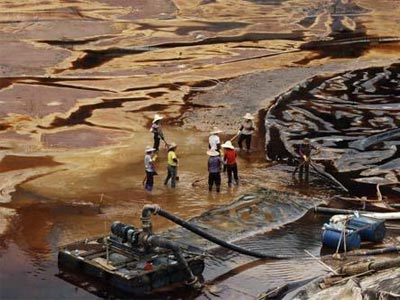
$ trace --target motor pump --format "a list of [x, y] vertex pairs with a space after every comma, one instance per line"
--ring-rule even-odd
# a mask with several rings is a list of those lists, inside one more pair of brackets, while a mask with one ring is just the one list
[[111, 233], [110, 238], [118, 241], [121, 243], [129, 243], [132, 245], [137, 244], [138, 240], [138, 235], [139, 235], [141, 231], [136, 230], [134, 226], [122, 223], [118, 221], [114, 221], [111, 226]]

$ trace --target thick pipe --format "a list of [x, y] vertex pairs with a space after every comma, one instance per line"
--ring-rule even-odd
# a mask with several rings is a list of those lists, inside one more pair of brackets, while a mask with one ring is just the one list
[[[359, 215], [367, 217], [376, 218], [374, 219], [395, 220], [399, 220], [400, 218], [400, 212], [392, 212], [384, 213], [374, 212], [362, 211], [358, 211]], [[315, 207], [314, 210], [316, 212], [331, 214], [353, 214], [357, 211], [355, 210], [339, 209], [323, 207]]]
[[141, 217], [142, 225], [143, 232], [150, 234], [154, 233], [153, 232], [152, 229], [151, 214], [157, 214], [157, 213], [160, 208], [158, 205], [154, 205], [148, 204], [142, 208], [142, 213]]
[[348, 275], [354, 275], [366, 272], [370, 270], [378, 271], [395, 267], [399, 267], [400, 265], [400, 258], [394, 258], [396, 259], [392, 259], [378, 262], [364, 262], [351, 265], [347, 265], [342, 267], [340, 271], [340, 273], [342, 273]]
[[391, 246], [393, 247], [388, 247], [384, 248], [367, 250], [361, 251], [355, 251], [347, 252], [346, 255], [349, 256], [357, 256], [370, 255], [374, 255], [388, 253], [396, 252], [400, 252], [400, 246]]
[[371, 269], [377, 271], [395, 267], [400, 267], [400, 257], [397, 258], [388, 260], [377, 262], [372, 262], [371, 265]]
[[332, 208], [324, 207], [316, 207], [315, 206], [314, 211], [318, 213], [336, 214], [354, 214], [355, 210], [341, 209]]
[[187, 262], [183, 256], [179, 245], [174, 242], [155, 235], [150, 235], [144, 239], [146, 244], [147, 242], [149, 246], [155, 247], [159, 247], [167, 249], [172, 250], [175, 256], [179, 263], [183, 265], [185, 270], [188, 277], [186, 284], [194, 287], [198, 287], [199, 283], [197, 278], [193, 273], [190, 268]]
[[281, 259], [294, 258], [280, 255], [270, 255], [258, 252], [245, 249], [238, 246], [222, 240], [200, 229], [194, 225], [179, 218], [171, 214], [166, 211], [161, 209], [158, 205], [147, 205], [146, 208], [146, 212], [150, 210], [153, 214], [157, 214], [181, 226], [202, 237], [210, 241], [223, 247], [237, 252], [246, 255], [258, 258], [277, 259]]

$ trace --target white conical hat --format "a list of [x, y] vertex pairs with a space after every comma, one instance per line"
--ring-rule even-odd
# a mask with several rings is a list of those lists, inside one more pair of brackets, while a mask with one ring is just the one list
[[254, 118], [250, 113], [246, 113], [243, 117], [245, 119], [253, 120]]
[[145, 151], [146, 153], [151, 152], [156, 150], [157, 149], [150, 147], [152, 146], [146, 146]]
[[154, 118], [152, 122], [152, 123], [156, 123], [155, 122], [160, 120], [164, 118], [160, 115], [156, 114], [155, 113]]
[[216, 134], [224, 132], [217, 127], [213, 127], [213, 128], [210, 132], [210, 134]]
[[220, 155], [219, 152], [213, 149], [211, 149], [207, 151], [207, 155], [212, 156], [219, 156]]
[[229, 140], [227, 141], [223, 144], [220, 146], [223, 148], [234, 149], [234, 146], [233, 146], [231, 141]]
[[177, 147], [177, 144], [173, 142], [170, 144], [169, 143], [168, 150], [170, 150]]

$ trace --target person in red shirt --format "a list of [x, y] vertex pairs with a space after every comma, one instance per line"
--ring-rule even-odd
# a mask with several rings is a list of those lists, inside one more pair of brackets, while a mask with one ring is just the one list
[[235, 181], [236, 186], [237, 185], [239, 184], [238, 171], [236, 159], [237, 157], [237, 151], [233, 146], [231, 141], [228, 141], [221, 145], [224, 150], [223, 160], [226, 167], [228, 178], [228, 187], [231, 187], [232, 183], [232, 174]]

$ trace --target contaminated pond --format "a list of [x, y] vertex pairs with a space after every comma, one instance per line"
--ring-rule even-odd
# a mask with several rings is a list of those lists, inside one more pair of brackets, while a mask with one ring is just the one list
[[[184, 219], [190, 219], [213, 209], [225, 206], [233, 201], [270, 202], [269, 215], [262, 215], [245, 211], [230, 216], [228, 224], [226, 216], [209, 217], [201, 227], [224, 239], [232, 241], [247, 249], [273, 254], [285, 254], [290, 258], [286, 260], [259, 260], [216, 248], [206, 260], [206, 266], [203, 277], [205, 297], [237, 297], [252, 299], [265, 290], [280, 284], [309, 278], [325, 272], [319, 263], [304, 252], [305, 249], [318, 256], [320, 252], [320, 227], [327, 218], [306, 212], [322, 201], [323, 196], [329, 194], [329, 185], [325, 185], [320, 179], [316, 179], [320, 190], [316, 191], [309, 186], [287, 186], [288, 169], [277, 165], [272, 173], [270, 164], [266, 163], [257, 151], [240, 154], [239, 159], [241, 181], [239, 186], [228, 188], [224, 174], [221, 193], [209, 192], [206, 184], [207, 172], [206, 167], [207, 159], [205, 145], [198, 144], [199, 150], [186, 150], [184, 145], [178, 146], [177, 152], [180, 159], [179, 180], [176, 189], [164, 186], [162, 182], [166, 174], [166, 151], [160, 148], [157, 176], [152, 194], [146, 193], [142, 185], [143, 175], [142, 164], [128, 166], [127, 175], [119, 170], [114, 171], [114, 178], [109, 175], [100, 179], [99, 186], [106, 180], [116, 180], [115, 176], [128, 176], [132, 187], [125, 191], [97, 193], [87, 200], [77, 197], [73, 199], [53, 201], [18, 187], [13, 195], [13, 200], [7, 207], [17, 211], [7, 232], [3, 237], [1, 257], [2, 299], [92, 299], [117, 297], [107, 286], [103, 286], [84, 278], [65, 280], [57, 266], [57, 247], [90, 237], [110, 234], [111, 223], [118, 220], [141, 228], [140, 215], [143, 204], [156, 203], [166, 210]], [[154, 231], [161, 233], [170, 229], [195, 245], [210, 247], [192, 236], [187, 237], [186, 231], [159, 217], [153, 217]], [[202, 294], [177, 294], [173, 298], [202, 299]], [[277, 191], [272, 197], [265, 194], [271, 186], [282, 191], [282, 197]], [[295, 194], [299, 189], [311, 197]], [[163, 294], [153, 298], [163, 299]], [[312, 198], [317, 194], [322, 198]]]
[[[398, 201], [399, 121], [399, 84], [398, 69], [400, 4], [395, 1], [317, 1], [292, 0], [262, 1], [195, 1], [177, 0], [131, 1], [109, 0], [87, 1], [32, 1], [22, 2], [0, 1], [0, 141], [0, 299], [114, 299], [130, 297], [113, 293], [107, 286], [81, 278], [68, 279], [62, 276], [57, 266], [57, 247], [85, 238], [109, 234], [112, 222], [119, 221], [140, 227], [140, 212], [144, 204], [158, 204], [165, 210], [187, 220], [192, 220], [216, 235], [254, 251], [288, 256], [283, 260], [259, 260], [210, 245], [159, 217], [154, 217], [153, 223], [155, 232], [170, 233], [212, 249], [202, 278], [204, 286], [202, 292], [181, 292], [147, 297], [157, 299], [256, 299], [260, 293], [281, 284], [312, 278], [326, 273], [326, 269], [315, 259], [321, 253], [320, 232], [328, 217], [314, 214], [311, 209], [335, 195], [343, 195], [343, 188], [312, 170], [309, 183], [292, 179], [294, 144], [307, 136], [324, 147], [319, 163], [331, 159], [342, 174], [336, 178], [350, 190], [351, 195], [374, 197], [376, 183], [382, 184], [382, 193], [393, 202]], [[221, 193], [209, 192], [207, 186], [207, 154], [209, 133], [214, 126], [220, 127], [222, 143], [235, 137], [242, 118], [247, 113], [253, 114], [256, 129], [250, 153], [238, 152], [240, 184], [228, 189], [226, 174], [222, 175]], [[175, 190], [162, 184], [166, 175], [167, 151], [163, 142], [155, 164], [158, 172], [152, 194], [144, 190], [144, 148], [154, 142], [149, 129], [155, 113], [163, 116], [162, 125], [167, 143], [177, 143], [179, 181]], [[232, 214], [210, 218], [206, 213], [222, 209], [237, 201], [243, 202], [245, 208]], [[269, 214], [258, 214], [257, 203], [269, 204]], [[355, 148], [359, 156], [355, 156], [348, 148]]]

